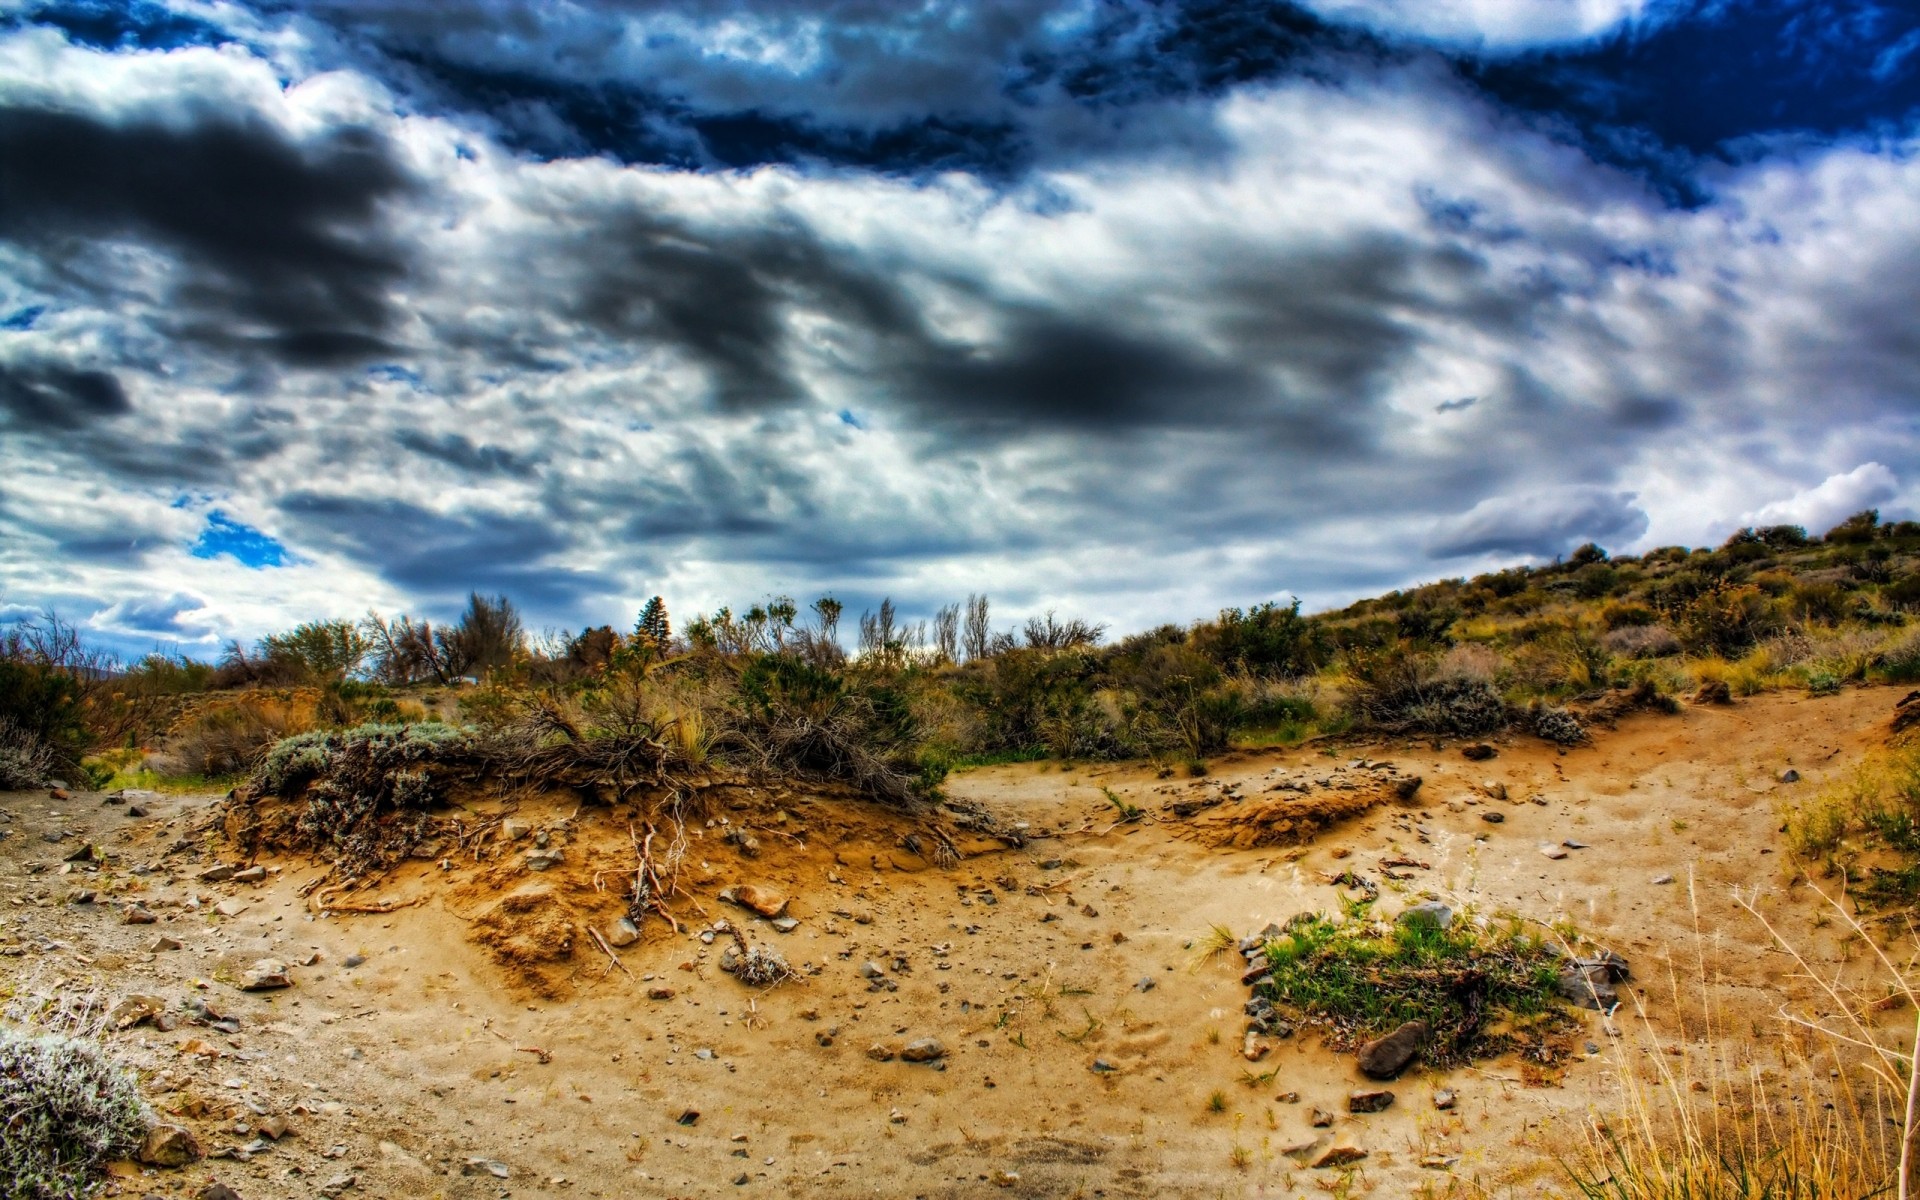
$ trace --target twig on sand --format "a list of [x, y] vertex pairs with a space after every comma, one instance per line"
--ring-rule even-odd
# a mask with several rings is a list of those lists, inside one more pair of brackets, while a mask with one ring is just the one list
[[633, 977], [631, 972], [620, 960], [610, 945], [597, 929], [587, 926], [588, 932], [592, 938], [608, 957], [611, 965], [608, 969], [618, 968], [632, 981]]

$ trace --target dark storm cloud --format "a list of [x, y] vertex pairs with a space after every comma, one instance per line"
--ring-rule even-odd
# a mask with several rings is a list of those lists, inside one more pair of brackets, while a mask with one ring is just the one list
[[97, 616], [96, 620], [121, 632], [158, 637], [199, 636], [205, 632], [199, 624], [191, 620], [192, 616], [205, 610], [206, 604], [203, 599], [183, 594], [174, 594], [166, 596], [154, 595], [136, 597], [121, 601]]
[[417, 430], [408, 429], [397, 433], [395, 441], [418, 454], [477, 475], [495, 475], [526, 476], [533, 472], [535, 465], [531, 460], [497, 445], [481, 445], [461, 434], [430, 435]]
[[561, 561], [569, 547], [567, 531], [544, 514], [523, 515], [471, 510], [441, 514], [401, 500], [298, 492], [283, 498], [279, 507], [294, 525], [290, 542], [325, 547], [365, 565], [410, 592], [450, 604], [470, 590], [505, 593], [538, 610], [567, 613], [580, 609], [585, 599], [618, 591], [616, 582], [596, 572], [567, 568]]
[[172, 312], [161, 318], [175, 334], [237, 353], [261, 352], [295, 366], [326, 366], [376, 354], [395, 317], [388, 291], [408, 274], [408, 259], [382, 233], [381, 206], [407, 192], [410, 181], [383, 140], [367, 130], [341, 127], [302, 145], [262, 121], [205, 112], [186, 125], [153, 121], [110, 122], [71, 112], [17, 106], [0, 108], [0, 236], [106, 295], [120, 283], [96, 253], [101, 242], [124, 240], [158, 246], [175, 258]]
[[117, 376], [101, 370], [78, 370], [55, 364], [17, 364], [0, 362], [0, 408], [16, 425], [45, 430], [73, 430], [100, 419], [123, 415], [133, 408]]

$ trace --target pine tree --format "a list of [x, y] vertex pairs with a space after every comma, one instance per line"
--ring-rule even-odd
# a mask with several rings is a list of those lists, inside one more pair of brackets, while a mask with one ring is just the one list
[[649, 600], [641, 611], [634, 633], [634, 641], [658, 656], [662, 656], [667, 652], [672, 636], [668, 613], [663, 599], [656, 595]]

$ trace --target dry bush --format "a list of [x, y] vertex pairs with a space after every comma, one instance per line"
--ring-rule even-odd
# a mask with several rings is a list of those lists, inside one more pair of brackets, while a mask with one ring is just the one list
[[1602, 644], [1609, 652], [1626, 658], [1641, 659], [1661, 658], [1677, 654], [1682, 650], [1679, 640], [1669, 628], [1656, 624], [1641, 624], [1618, 627], [1612, 630], [1602, 638]]
[[113, 1059], [99, 1041], [105, 1015], [97, 992], [75, 991], [66, 981], [31, 975], [8, 984], [4, 1018], [0, 1018], [0, 1200], [74, 1200], [94, 1193], [94, 1177], [105, 1161], [130, 1156], [154, 1121], [134, 1073]]
[[251, 693], [205, 709], [188, 718], [169, 735], [163, 752], [152, 759], [153, 767], [162, 775], [197, 777], [211, 779], [228, 778], [251, 773], [264, 754], [279, 741], [313, 728], [313, 716], [294, 701]]
[[1450, 664], [1396, 644], [1380, 650], [1354, 652], [1347, 657], [1347, 672], [1350, 682], [1347, 704], [1358, 721], [1378, 729], [1474, 736], [1492, 732], [1506, 725], [1508, 712], [1490, 677], [1476, 664]]
[[0, 716], [0, 790], [28, 789], [44, 785], [56, 768], [59, 756], [37, 734], [8, 717]]

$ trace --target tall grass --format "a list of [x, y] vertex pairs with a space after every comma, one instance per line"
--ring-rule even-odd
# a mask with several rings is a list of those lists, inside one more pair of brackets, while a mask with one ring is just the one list
[[1872, 1197], [1907, 1199], [1915, 1122], [1916, 1084], [1912, 1044], [1898, 1045], [1869, 1022], [1868, 1014], [1916, 1002], [1908, 966], [1894, 962], [1844, 906], [1820, 893], [1858, 942], [1873, 951], [1870, 993], [1813, 963], [1746, 898], [1737, 901], [1795, 965], [1794, 977], [1812, 983], [1815, 1003], [1780, 1007], [1777, 1029], [1741, 1028], [1723, 1008], [1707, 965], [1707, 938], [1701, 928], [1698, 896], [1690, 888], [1694, 925], [1694, 974], [1684, 982], [1677, 965], [1668, 974], [1673, 1013], [1711, 1052], [1697, 1055], [1658, 1029], [1635, 996], [1637, 1037], [1621, 1036], [1612, 1051], [1621, 1098], [1617, 1111], [1596, 1122], [1565, 1166], [1578, 1195], [1586, 1200], [1867, 1200]]

